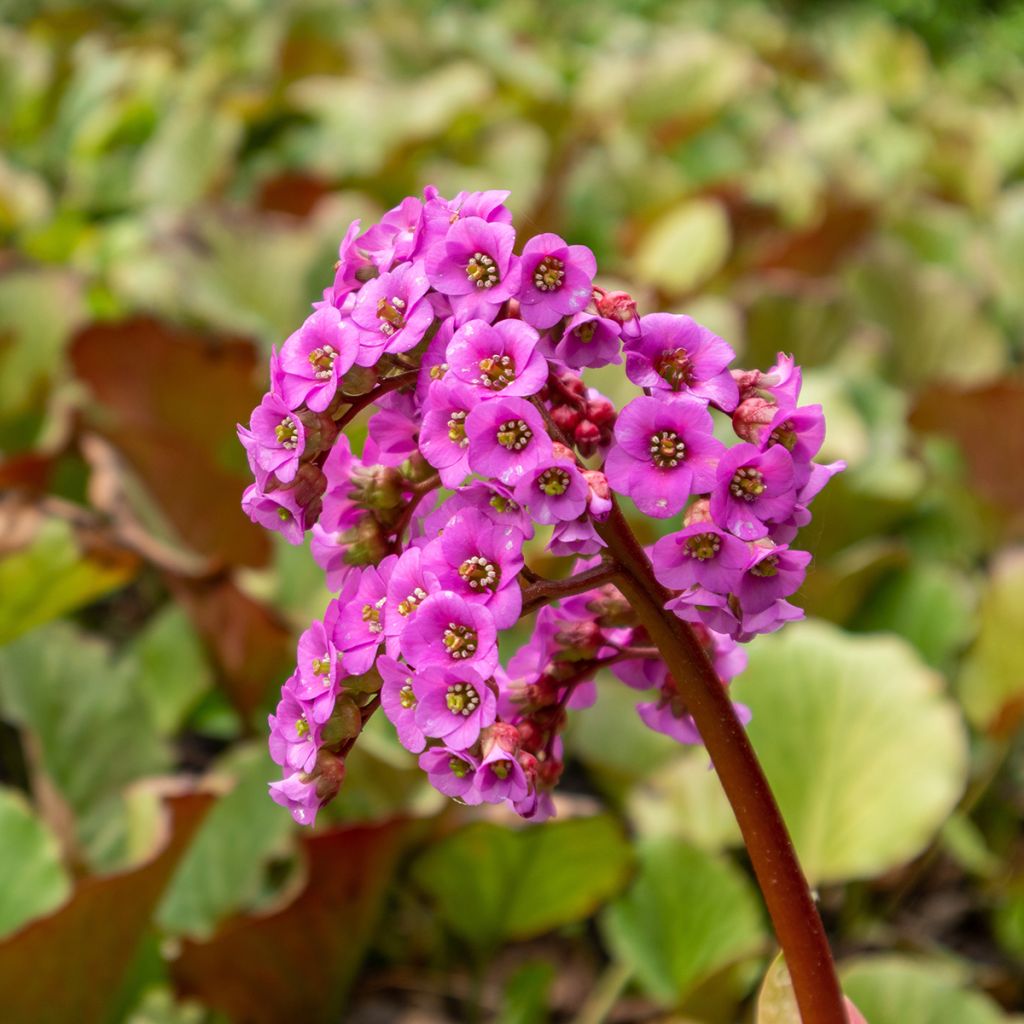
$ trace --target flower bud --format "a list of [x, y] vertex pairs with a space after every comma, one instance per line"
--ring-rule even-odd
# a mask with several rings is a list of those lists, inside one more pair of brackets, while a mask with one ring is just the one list
[[588, 510], [595, 520], [600, 522], [605, 520], [610, 513], [612, 506], [611, 490], [605, 474], [599, 471], [591, 470], [585, 470], [583, 474], [588, 484], [589, 489]]
[[396, 468], [382, 465], [357, 468], [352, 475], [353, 490], [349, 493], [352, 499], [367, 508], [385, 511], [396, 509], [404, 503], [402, 476]]
[[353, 529], [342, 532], [340, 540], [347, 549], [344, 556], [345, 564], [352, 566], [377, 565], [387, 554], [389, 549], [387, 537], [377, 520], [372, 515], [364, 515]]
[[733, 427], [737, 435], [744, 441], [754, 444], [759, 444], [764, 427], [771, 423], [778, 411], [777, 405], [758, 396], [744, 399], [736, 408], [732, 416]]
[[571, 406], [565, 405], [558, 405], [553, 408], [551, 412], [552, 419], [559, 428], [565, 433], [570, 435], [583, 418], [579, 410]]
[[339, 392], [345, 395], [356, 397], [369, 393], [377, 384], [379, 377], [377, 369], [372, 367], [362, 367], [357, 365], [350, 368], [340, 381]]
[[327, 480], [321, 469], [315, 465], [306, 463], [299, 466], [294, 481], [289, 485], [294, 495], [297, 504], [305, 508], [323, 495], [327, 488]]
[[498, 721], [481, 732], [480, 740], [482, 754], [486, 758], [491, 752], [496, 747], [508, 754], [514, 755], [518, 752], [521, 740], [519, 731], [516, 726], [509, 723]]
[[338, 746], [345, 741], [353, 738], [361, 732], [363, 723], [359, 708], [348, 694], [342, 693], [337, 698], [334, 709], [330, 717], [323, 727], [322, 738], [323, 745], [329, 748]]
[[323, 804], [331, 800], [336, 796], [345, 777], [345, 764], [344, 759], [337, 756], [325, 748], [321, 748], [317, 754], [315, 766], [309, 781], [315, 781], [315, 790], [317, 796]]
[[601, 429], [589, 420], [583, 420], [576, 427], [573, 434], [577, 447], [584, 456], [593, 455], [597, 450], [601, 436]]
[[710, 501], [706, 498], [700, 498], [693, 502], [685, 512], [683, 522], [684, 526], [689, 526], [696, 523], [709, 522], [713, 520], [710, 512]]
[[602, 630], [592, 619], [571, 623], [557, 633], [555, 637], [556, 641], [563, 646], [563, 651], [559, 654], [559, 658], [573, 660], [578, 660], [593, 656], [604, 641]]
[[614, 404], [604, 396], [598, 395], [588, 400], [587, 407], [587, 419], [600, 427], [610, 426], [614, 421], [616, 413]]
[[564, 765], [562, 761], [557, 759], [548, 759], [550, 760], [537, 761], [537, 783], [549, 788], [554, 786], [558, 781], [564, 769]]

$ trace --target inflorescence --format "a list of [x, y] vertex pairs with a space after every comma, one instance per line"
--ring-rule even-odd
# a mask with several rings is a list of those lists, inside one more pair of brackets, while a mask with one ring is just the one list
[[[547, 233], [531, 238], [517, 256], [506, 191], [463, 193], [449, 201], [428, 187], [422, 200], [409, 196], [365, 232], [354, 221], [341, 243], [333, 281], [312, 313], [270, 358], [270, 390], [239, 433], [255, 478], [241, 502], [249, 518], [299, 545], [310, 532], [312, 552], [336, 597], [299, 640], [297, 665], [270, 720], [270, 749], [283, 774], [270, 793], [304, 825], [339, 791], [347, 752], [379, 706], [438, 791], [467, 804], [504, 802], [524, 817], [539, 821], [555, 813], [551, 793], [563, 769], [562, 733], [568, 710], [593, 703], [595, 673], [606, 667], [626, 685], [650, 693], [637, 709], [647, 726], [689, 744], [701, 739], [663, 659], [614, 583], [616, 568], [597, 529], [612, 514], [614, 495], [629, 496], [643, 514], [680, 523], [647, 550], [656, 577], [673, 595], [666, 607], [691, 625], [725, 684], [745, 667], [739, 644], [803, 615], [788, 599], [802, 584], [811, 555], [789, 545], [810, 518], [809, 503], [842, 464], [815, 464], [826, 431], [820, 405], [799, 405], [801, 369], [782, 353], [769, 371], [729, 369], [736, 354], [726, 342], [687, 316], [662, 313], [639, 316], [630, 296], [595, 286], [596, 261], [590, 250]], [[575, 575], [563, 581], [542, 580], [524, 564], [523, 548], [537, 524], [553, 527], [547, 550], [576, 559]], [[643, 392], [620, 409], [582, 380], [581, 371], [623, 362], [627, 378]], [[498, 633], [537, 611], [531, 639], [501, 664]], [[345, 428], [362, 409], [374, 408], [362, 454], [353, 453]], [[716, 437], [713, 412], [728, 418], [739, 442], [728, 446]]]

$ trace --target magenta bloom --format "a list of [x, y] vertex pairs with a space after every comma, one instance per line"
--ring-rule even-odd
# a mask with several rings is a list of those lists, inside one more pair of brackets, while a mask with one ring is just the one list
[[436, 575], [423, 565], [423, 548], [412, 547], [406, 549], [398, 558], [387, 584], [384, 621], [384, 632], [389, 641], [400, 637], [406, 626], [414, 617], [419, 606], [430, 594], [438, 592], [441, 588]]
[[495, 694], [478, 673], [470, 666], [431, 666], [416, 673], [412, 685], [417, 700], [416, 713], [417, 726], [428, 736], [441, 739], [453, 749], [467, 749], [477, 741], [481, 729], [493, 723], [497, 712]]
[[348, 439], [343, 433], [336, 438], [334, 445], [323, 466], [323, 472], [327, 482], [327, 487], [322, 497], [323, 507], [318, 524], [324, 529], [331, 532], [354, 525], [359, 519], [361, 512], [352, 498], [352, 475], [361, 465], [360, 461], [352, 456]]
[[454, 297], [473, 295], [492, 305], [499, 305], [514, 295], [518, 289], [520, 277], [519, 259], [513, 255], [515, 232], [511, 225], [486, 221], [478, 217], [464, 217], [455, 222], [442, 240], [434, 244], [426, 254], [426, 273], [432, 286], [447, 295]]
[[373, 225], [358, 240], [359, 248], [370, 255], [376, 267], [383, 273], [389, 270], [395, 262], [407, 261], [414, 258], [421, 246], [421, 240], [426, 236], [423, 203], [415, 197], [406, 197], [402, 202], [387, 212], [378, 224]]
[[618, 444], [609, 451], [604, 471], [613, 489], [632, 498], [642, 512], [660, 518], [670, 517], [682, 509], [691, 495], [708, 491], [714, 482], [714, 465], [723, 452], [723, 446], [712, 434], [712, 419], [704, 403], [687, 395], [665, 403], [649, 396], [636, 398], [623, 409], [616, 422], [615, 435]]
[[638, 386], [679, 394], [689, 394], [709, 402], [725, 411], [734, 409], [738, 400], [738, 388], [728, 369], [736, 354], [727, 343], [712, 332], [685, 315], [655, 313], [639, 318], [639, 338], [626, 343], [626, 374]]
[[[340, 677], [339, 654], [329, 635], [327, 627], [323, 621], [316, 620], [301, 636], [298, 645], [298, 678], [294, 689], [301, 700], [313, 702], [313, 716], [317, 722], [325, 722], [333, 709], [334, 687]], [[325, 702], [325, 695], [331, 698]]]
[[554, 350], [554, 357], [574, 369], [597, 368], [607, 365], [621, 363], [621, 325], [615, 321], [585, 312], [578, 312], [571, 318]]
[[825, 422], [822, 408], [819, 404], [786, 410], [781, 408], [767, 426], [760, 431], [760, 447], [764, 450], [774, 445], [780, 445], [790, 452], [794, 467], [794, 481], [797, 488], [801, 488], [809, 480], [812, 470], [812, 460], [823, 444], [825, 435]]
[[775, 445], [762, 452], [752, 444], [740, 443], [727, 450], [719, 462], [710, 502], [710, 514], [718, 525], [744, 540], [755, 540], [768, 535], [768, 522], [782, 522], [793, 512], [796, 502], [792, 456], [782, 445]]
[[745, 616], [763, 612], [781, 598], [787, 598], [797, 591], [803, 583], [811, 556], [809, 552], [789, 549], [786, 545], [756, 546], [754, 560], [743, 574], [735, 591]]
[[710, 522], [698, 522], [686, 527], [681, 531], [659, 539], [654, 546], [652, 562], [657, 578], [666, 586], [680, 590], [698, 584], [718, 594], [727, 594], [735, 590], [745, 569], [751, 561], [752, 555], [748, 544], [739, 540]]
[[252, 484], [243, 493], [242, 508], [245, 513], [254, 523], [281, 534], [285, 540], [294, 545], [302, 544], [305, 532], [309, 525], [305, 509], [298, 505], [293, 491], [286, 489], [279, 489], [264, 493], [256, 484]]
[[363, 453], [363, 460], [369, 465], [399, 466], [417, 452], [417, 434], [419, 427], [419, 414], [415, 398], [403, 393], [392, 393], [379, 399], [378, 411], [369, 419], [367, 440]]
[[529, 787], [523, 768], [514, 756], [496, 744], [483, 760], [477, 774], [477, 787], [483, 802], [496, 803], [503, 800], [518, 801], [523, 800], [527, 795]]
[[359, 347], [358, 331], [351, 322], [344, 320], [338, 310], [330, 306], [322, 306], [309, 316], [302, 326], [285, 341], [280, 356], [282, 398], [292, 410], [304, 403], [311, 409], [318, 412], [326, 409], [334, 398], [340, 378], [353, 366]]
[[427, 773], [431, 785], [440, 792], [465, 804], [472, 805], [478, 804], [482, 801], [476, 788], [477, 759], [464, 750], [453, 750], [445, 746], [431, 747], [419, 757], [419, 767]]
[[420, 671], [432, 666], [447, 668], [457, 666], [471, 666], [483, 673], [490, 674], [498, 663], [496, 640], [497, 631], [491, 613], [482, 605], [469, 602], [454, 593], [443, 591], [427, 597], [420, 605], [414, 620], [407, 625], [401, 636], [401, 650], [404, 657]]
[[461, 510], [471, 508], [479, 510], [493, 522], [514, 527], [528, 538], [532, 537], [534, 532], [530, 515], [514, 498], [511, 488], [494, 480], [478, 480], [467, 484], [454, 493], [424, 519], [424, 531], [429, 535], [439, 532]]
[[386, 599], [386, 586], [398, 557], [389, 555], [376, 567], [367, 567], [346, 581], [346, 587], [336, 600], [337, 621], [333, 631], [333, 640], [338, 650], [342, 652], [343, 662], [350, 675], [359, 675], [365, 672], [374, 664], [380, 644], [384, 641], [384, 627], [382, 613]]
[[383, 681], [380, 693], [381, 707], [389, 721], [395, 726], [399, 740], [406, 749], [413, 753], [420, 753], [426, 745], [425, 737], [416, 720], [417, 698], [413, 690], [413, 673], [409, 668], [391, 657], [385, 655], [378, 658], [376, 666]]
[[276, 708], [276, 714], [269, 716], [271, 756], [277, 764], [290, 771], [310, 771], [315, 763], [320, 740], [320, 725], [312, 719], [304, 702], [299, 699], [296, 693], [296, 680], [293, 676], [281, 689], [281, 699]]
[[269, 793], [274, 802], [288, 809], [296, 823], [303, 825], [313, 825], [322, 802], [317, 792], [316, 782], [303, 772], [295, 772], [282, 780], [269, 784]]
[[596, 261], [590, 249], [581, 245], [569, 245], [560, 237], [554, 234], [546, 233], [531, 238], [524, 247], [521, 259], [521, 283], [518, 295], [523, 319], [538, 329], [549, 328], [563, 317], [579, 313], [589, 303], [592, 293], [592, 284], [596, 271]]
[[426, 569], [436, 574], [441, 587], [487, 607], [498, 629], [508, 628], [518, 620], [522, 605], [522, 593], [517, 577], [523, 566], [522, 548], [525, 539], [522, 533], [513, 527], [494, 523], [478, 510], [466, 509], [447, 523], [439, 539], [432, 542], [423, 549], [423, 561]]
[[352, 320], [360, 329], [359, 340], [360, 346], [356, 361], [360, 366], [373, 366], [383, 353], [401, 353], [414, 348], [421, 340], [434, 319], [433, 307], [425, 297], [429, 287], [423, 261], [404, 263], [365, 284], [360, 291], [352, 313]]
[[251, 434], [255, 441], [253, 456], [259, 466], [265, 473], [272, 474], [282, 483], [288, 483], [293, 480], [305, 447], [305, 430], [301, 421], [277, 394], [271, 392], [265, 395], [252, 414], [250, 422]]
[[552, 457], [553, 446], [539, 412], [525, 399], [500, 397], [480, 404], [470, 412], [466, 420], [466, 433], [469, 439], [469, 464], [474, 471], [483, 475], [495, 477], [506, 484], [513, 483], [543, 461]]
[[535, 330], [520, 320], [503, 320], [493, 326], [476, 318], [457, 329], [448, 345], [446, 359], [452, 373], [459, 379], [487, 397], [499, 393], [506, 396], [529, 396], [537, 393], [547, 381], [548, 363], [537, 348], [538, 336]]
[[606, 545], [597, 533], [589, 516], [584, 514], [573, 520], [561, 521], [556, 524], [547, 548], [554, 555], [559, 557], [572, 555], [589, 556], [597, 553]]
[[419, 448], [427, 462], [439, 471], [443, 485], [450, 488], [458, 486], [469, 472], [468, 452], [469, 441], [465, 431], [465, 422], [469, 412], [479, 401], [479, 396], [475, 389], [456, 380], [445, 379], [431, 382], [427, 397], [419, 437]]
[[590, 490], [587, 480], [574, 463], [562, 460], [545, 460], [532, 469], [517, 483], [514, 493], [517, 502], [528, 506], [534, 520], [544, 525], [575, 519], [584, 513], [588, 506]]

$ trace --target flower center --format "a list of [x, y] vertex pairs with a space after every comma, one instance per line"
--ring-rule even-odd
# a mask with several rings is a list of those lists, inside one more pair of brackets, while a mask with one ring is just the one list
[[490, 498], [489, 503], [492, 508], [499, 512], [503, 513], [509, 511], [519, 511], [519, 506], [515, 501], [500, 494], [495, 494]]
[[470, 762], [452, 755], [448, 762], [450, 771], [458, 778], [464, 778], [469, 772], [471, 768]]
[[587, 321], [576, 326], [573, 332], [579, 341], [583, 343], [587, 343], [591, 342], [596, 331], [597, 325], [595, 321]]
[[466, 276], [478, 288], [490, 288], [499, 282], [500, 276], [497, 266], [493, 258], [485, 253], [475, 252], [466, 265]]
[[303, 738], [309, 733], [310, 729], [309, 724], [304, 715], [302, 715], [295, 721], [295, 732], [299, 738]]
[[533, 281], [536, 288], [544, 293], [561, 289], [564, 277], [564, 262], [552, 256], [547, 256], [542, 259], [534, 272]]
[[378, 300], [377, 307], [377, 316], [380, 321], [380, 330], [386, 336], [390, 337], [407, 325], [403, 314], [406, 304], [404, 300], [398, 296], [392, 296], [390, 301], [383, 297]]
[[484, 556], [478, 555], [471, 557], [462, 563], [458, 571], [461, 578], [474, 590], [489, 590], [493, 592], [497, 589], [500, 579], [500, 568]]
[[465, 432], [465, 420], [468, 412], [461, 410], [455, 410], [451, 414], [447, 423], [448, 431], [448, 436], [451, 441], [463, 448], [468, 446], [469, 442]]
[[330, 672], [330, 658], [328, 653], [324, 653], [322, 657], [314, 657], [312, 660], [312, 669], [314, 674], [320, 676], [327, 676]]
[[541, 491], [547, 495], [552, 497], [564, 495], [569, 487], [570, 481], [569, 475], [565, 470], [553, 467], [546, 470], [538, 477], [537, 484]]
[[769, 436], [768, 441], [769, 445], [779, 444], [792, 453], [797, 441], [796, 431], [791, 420], [787, 420], [775, 428]]
[[476, 631], [466, 626], [451, 622], [443, 633], [442, 640], [450, 656], [454, 659], [465, 659], [470, 657], [476, 652], [478, 639]]
[[452, 714], [467, 717], [474, 712], [479, 705], [480, 701], [477, 691], [471, 684], [459, 682], [448, 686], [446, 696], [446, 705]]
[[337, 353], [332, 346], [328, 344], [314, 349], [309, 353], [308, 360], [313, 369], [316, 379], [323, 380], [331, 379], [333, 372], [333, 368]]
[[707, 532], [692, 536], [686, 540], [686, 547], [690, 557], [702, 561], [706, 561], [715, 557], [721, 548], [721, 538], [715, 533]]
[[490, 766], [491, 770], [496, 777], [501, 780], [505, 780], [508, 776], [511, 768], [510, 762], [503, 760], [494, 761]]
[[778, 574], [778, 565], [779, 559], [777, 555], [769, 555], [753, 566], [749, 570], [752, 575], [764, 578], [771, 578]]
[[694, 368], [688, 353], [683, 347], [662, 353], [655, 362], [655, 370], [674, 390], [678, 390], [693, 383], [694, 377]]
[[685, 444], [674, 431], [662, 431], [652, 435], [650, 439], [650, 453], [654, 465], [660, 468], [676, 468], [685, 456], [686, 448]]
[[503, 447], [510, 451], [519, 451], [526, 447], [533, 436], [533, 432], [523, 419], [510, 420], [500, 424], [496, 436], [497, 442]]
[[380, 621], [380, 609], [386, 599], [382, 599], [374, 605], [368, 603], [363, 606], [362, 611], [362, 620], [367, 623], [368, 630], [372, 634], [378, 634], [382, 632], [383, 626]]
[[729, 489], [732, 496], [747, 502], [752, 502], [766, 490], [766, 484], [763, 476], [759, 470], [751, 467], [742, 467], [736, 471], [730, 483]]
[[286, 416], [275, 428], [275, 435], [278, 442], [283, 447], [290, 450], [294, 450], [297, 446], [297, 427], [294, 419], [290, 416]]
[[287, 522], [292, 519], [292, 515], [290, 511], [283, 507], [278, 507], [277, 512], [279, 519], [283, 522]]
[[398, 604], [397, 609], [402, 616], [407, 616], [411, 614], [422, 601], [426, 599], [427, 595], [425, 591], [420, 587], [416, 587], [405, 599]]
[[449, 366], [445, 361], [430, 368], [429, 375], [431, 380], [440, 380], [448, 370]]
[[514, 362], [509, 355], [494, 354], [487, 358], [481, 359], [478, 365], [482, 376], [476, 381], [489, 389], [496, 390], [504, 389], [516, 379]]
[[406, 683], [399, 691], [399, 700], [403, 708], [407, 710], [415, 707], [417, 703], [417, 699], [413, 691], [410, 683]]

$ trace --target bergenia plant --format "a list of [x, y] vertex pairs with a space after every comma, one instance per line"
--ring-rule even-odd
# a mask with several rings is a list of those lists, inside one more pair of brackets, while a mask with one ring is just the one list
[[[793, 602], [812, 557], [796, 545], [813, 499], [842, 464], [814, 462], [825, 435], [821, 406], [800, 404], [801, 369], [783, 353], [767, 370], [736, 368], [730, 344], [684, 314], [639, 313], [631, 296], [598, 287], [594, 254], [551, 233], [534, 236], [519, 249], [504, 190], [460, 194], [450, 201], [428, 187], [422, 200], [410, 196], [364, 232], [355, 222], [342, 239], [333, 280], [307, 319], [270, 357], [270, 389], [239, 434], [255, 478], [241, 502], [248, 517], [297, 545], [310, 533], [312, 553], [336, 596], [299, 639], [297, 665], [270, 720], [270, 749], [283, 774], [269, 792], [301, 824], [311, 825], [344, 780], [346, 756], [370, 717], [381, 709], [436, 790], [464, 804], [500, 803], [534, 823], [554, 815], [567, 714], [594, 702], [594, 676], [604, 668], [637, 693], [637, 713], [646, 726], [685, 744], [705, 743], [740, 822], [793, 976], [805, 1023], [844, 1019], [822, 927], [775, 804], [742, 728], [749, 713], [727, 699], [725, 686], [746, 664], [742, 644], [803, 615]], [[585, 380], [587, 370], [620, 363], [636, 395], [619, 409]], [[549, 551], [576, 563], [564, 579], [541, 578], [525, 561], [526, 544], [541, 529]], [[635, 537], [619, 507], [623, 499], [669, 529], [646, 549]], [[372, 408], [364, 450], [355, 452], [345, 431], [358, 414]], [[533, 635], [513, 651], [502, 649], [502, 633], [526, 618]]]

